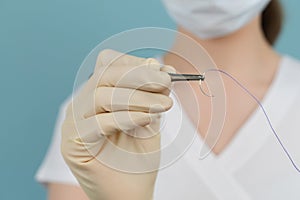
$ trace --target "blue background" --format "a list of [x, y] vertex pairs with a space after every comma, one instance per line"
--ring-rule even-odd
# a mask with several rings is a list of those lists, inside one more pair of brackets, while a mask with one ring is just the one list
[[[1, 71], [0, 76], [1, 102], [0, 106], [2, 114], [0, 116], [1, 124], [0, 167], [0, 199], [46, 199], [46, 190], [34, 181], [34, 175], [46, 152], [52, 133], [59, 105], [70, 94], [77, 70], [85, 57], [97, 44], [112, 35], [131, 28], [147, 26], [153, 26], [175, 28], [174, 24], [166, 14], [159, 0], [133, 0], [129, 1], [111, 0], [53, 0], [49, 1], [37, 0], [0, 0], [0, 61]], [[299, 39], [300, 32], [299, 25], [300, 14], [299, 10], [300, 2], [296, 0], [283, 0], [286, 13], [286, 22], [284, 30], [277, 44], [276, 48], [281, 52], [300, 58]]]

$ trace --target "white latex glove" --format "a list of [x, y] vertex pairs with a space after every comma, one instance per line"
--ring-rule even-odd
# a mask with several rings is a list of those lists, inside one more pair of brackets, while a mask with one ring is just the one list
[[169, 109], [172, 105], [172, 100], [168, 97], [171, 80], [167, 72], [175, 72], [174, 68], [167, 66], [162, 67], [155, 59], [145, 59], [123, 54], [110, 50], [105, 50], [99, 54], [94, 73], [79, 93], [68, 106], [65, 120], [62, 126], [62, 141], [61, 148], [63, 157], [89, 198], [95, 200], [117, 200], [121, 199], [144, 200], [152, 199], [153, 193], [160, 157], [160, 135], [159, 131], [160, 123], [160, 113]]

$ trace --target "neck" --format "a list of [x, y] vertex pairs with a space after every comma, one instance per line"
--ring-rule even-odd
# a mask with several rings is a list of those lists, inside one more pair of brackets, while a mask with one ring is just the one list
[[[274, 71], [278, 65], [280, 58], [278, 54], [272, 49], [271, 45], [267, 42], [261, 29], [260, 21], [260, 17], [257, 17], [244, 27], [236, 32], [227, 36], [221, 37], [220, 38], [203, 40], [191, 33], [181, 27], [178, 28], [178, 31], [190, 37], [205, 49], [214, 61], [217, 67], [230, 73], [236, 76], [244, 77], [251, 75], [261, 74], [261, 78], [265, 78], [265, 73], [270, 73]], [[182, 37], [177, 37], [171, 51], [178, 52], [186, 52], [186, 55], [195, 54], [194, 56], [197, 57], [197, 50], [193, 51], [193, 47], [187, 42], [183, 41]], [[167, 53], [164, 58], [166, 64], [175, 65], [173, 66], [182, 72], [186, 70], [186, 62], [183, 66], [182, 58], [177, 57], [176, 59], [174, 54]], [[186, 56], [184, 55], [178, 55], [181, 56]]]

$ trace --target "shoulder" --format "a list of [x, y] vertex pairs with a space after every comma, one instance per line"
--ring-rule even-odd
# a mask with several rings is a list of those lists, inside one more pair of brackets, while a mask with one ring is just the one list
[[287, 55], [286, 55], [282, 57], [282, 59], [280, 67], [279, 77], [278, 79], [280, 80], [282, 89], [286, 91], [285, 92], [289, 91], [289, 93], [298, 93], [299, 95], [295, 95], [299, 98], [300, 98], [300, 60], [297, 59]]
[[[280, 95], [280, 100], [287, 99], [297, 104], [300, 100], [300, 60], [297, 59], [293, 57], [286, 55], [282, 57], [281, 67], [279, 75], [280, 88], [279, 92], [283, 95]], [[300, 111], [300, 107], [293, 104], [293, 110], [295, 110]]]
[[300, 122], [299, 124], [300, 114], [300, 108], [299, 104], [300, 100], [300, 60], [297, 59], [290, 56], [284, 56], [282, 61], [281, 78], [281, 85], [280, 83], [281, 88], [279, 96], [282, 104], [281, 106], [285, 106], [286, 108], [285, 115], [282, 117], [283, 121], [282, 126], [286, 128], [284, 129], [289, 131], [286, 132], [292, 133], [293, 138], [297, 137], [298, 141], [300, 138], [300, 134], [296, 134], [300, 128]]
[[[288, 55], [284, 55], [282, 58], [282, 60], [281, 67], [285, 68], [287, 73], [290, 75], [294, 74], [294, 76], [300, 74], [300, 60], [297, 59]], [[299, 78], [296, 80], [300, 80]]]

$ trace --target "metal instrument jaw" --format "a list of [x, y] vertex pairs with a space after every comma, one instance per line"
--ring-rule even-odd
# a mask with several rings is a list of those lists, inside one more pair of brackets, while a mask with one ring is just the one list
[[201, 74], [181, 74], [171, 73], [167, 73], [170, 75], [171, 79], [172, 82], [179, 81], [203, 81], [205, 80], [205, 76]]
[[199, 86], [202, 93], [206, 96], [211, 97], [215, 97], [211, 94], [209, 94], [203, 89], [202, 82], [206, 81], [205, 80], [205, 73], [201, 74], [180, 74], [172, 73], [168, 73], [171, 78], [171, 82], [182, 81], [197, 81], [199, 82]]

